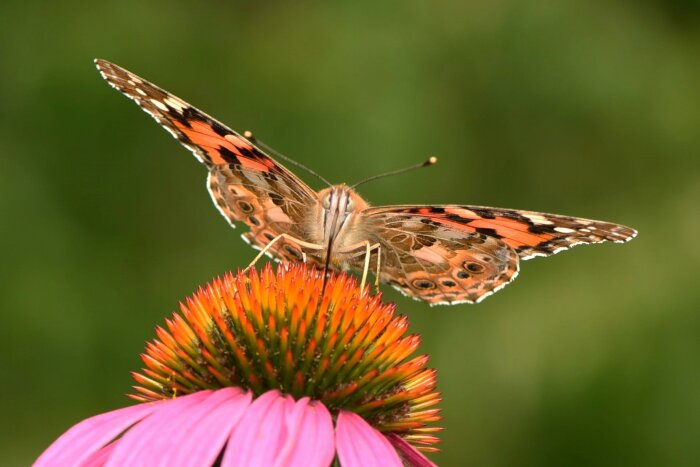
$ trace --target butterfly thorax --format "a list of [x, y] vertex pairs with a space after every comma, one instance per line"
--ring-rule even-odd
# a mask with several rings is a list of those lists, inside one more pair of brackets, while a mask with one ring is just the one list
[[[335, 254], [342, 254], [347, 247], [362, 241], [358, 223], [359, 213], [368, 207], [367, 203], [351, 188], [346, 185], [336, 185], [323, 190], [318, 193], [318, 202], [315, 213], [317, 218], [310, 230], [315, 242], [322, 245], [330, 247], [331, 251], [332, 263], [341, 259]], [[329, 248], [325, 248], [326, 253]]]

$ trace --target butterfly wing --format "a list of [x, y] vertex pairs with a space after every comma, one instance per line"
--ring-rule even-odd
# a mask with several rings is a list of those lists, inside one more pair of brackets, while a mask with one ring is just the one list
[[[433, 305], [442, 304], [476, 303], [503, 287], [517, 276], [519, 265], [519, 256], [511, 247], [500, 239], [476, 232], [470, 232], [424, 216], [381, 208], [370, 208], [364, 214], [363, 225], [367, 236], [374, 243], [379, 243], [381, 250], [380, 279], [406, 295]], [[364, 266], [364, 255], [353, 258], [347, 266], [360, 272]], [[376, 255], [373, 255], [370, 268], [376, 270]]]
[[[134, 101], [201, 161], [209, 170], [207, 185], [214, 203], [223, 216], [235, 227], [234, 222], [242, 222], [250, 226], [250, 232], [243, 233], [243, 238], [255, 247], [262, 248], [278, 235], [285, 233], [298, 238], [303, 238], [303, 223], [317, 199], [316, 193], [293, 174], [258, 148], [252, 142], [186, 102], [142, 78], [108, 61], [97, 59], [95, 63], [101, 75], [113, 87]], [[294, 246], [279, 242], [270, 251], [275, 258], [299, 262], [302, 258], [300, 250]]]
[[[409, 296], [435, 304], [477, 302], [503, 287], [517, 276], [519, 260], [539, 256], [547, 256], [579, 244], [596, 243], [607, 241], [625, 242], [637, 235], [635, 230], [617, 224], [578, 218], [533, 212], [471, 206], [388, 206], [371, 208], [363, 212], [363, 223], [370, 237], [379, 242], [383, 250], [380, 278]], [[363, 266], [357, 259], [351, 265], [354, 269]]]

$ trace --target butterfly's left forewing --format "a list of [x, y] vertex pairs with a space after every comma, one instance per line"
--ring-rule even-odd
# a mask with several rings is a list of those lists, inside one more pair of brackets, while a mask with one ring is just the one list
[[[251, 230], [243, 234], [243, 238], [254, 246], [262, 248], [280, 234], [288, 234], [299, 239], [303, 237], [305, 217], [314, 211], [310, 208], [318, 201], [315, 192], [289, 171], [258, 148], [252, 142], [188, 103], [142, 78], [112, 63], [97, 59], [96, 63], [98, 70], [110, 85], [134, 101], [201, 161], [209, 170], [207, 186], [217, 208], [233, 227], [235, 222], [246, 223]], [[276, 258], [291, 261], [300, 261], [303, 253], [295, 246], [280, 241], [269, 252]]]

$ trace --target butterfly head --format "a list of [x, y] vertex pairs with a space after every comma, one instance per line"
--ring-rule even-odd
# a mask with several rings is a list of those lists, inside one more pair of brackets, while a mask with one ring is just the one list
[[353, 214], [367, 208], [367, 203], [351, 188], [346, 185], [335, 185], [319, 192], [319, 197], [321, 209], [321, 217], [323, 228], [323, 237], [324, 243], [331, 241], [335, 242], [340, 237], [343, 232], [347, 232], [349, 226], [353, 218]]

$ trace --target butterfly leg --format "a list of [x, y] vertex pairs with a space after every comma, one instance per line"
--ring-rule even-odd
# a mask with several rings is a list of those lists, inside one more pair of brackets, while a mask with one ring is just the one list
[[[242, 272], [246, 272], [260, 260], [264, 254], [268, 252], [272, 246], [280, 240], [283, 239], [290, 242], [295, 244], [301, 247], [305, 247], [311, 249], [320, 250], [324, 248], [322, 245], [312, 244], [314, 243], [309, 243], [291, 236], [287, 234], [281, 234], [271, 240], [262, 248], [258, 254]], [[305, 253], [303, 257], [305, 260]]]
[[[365, 259], [362, 277], [360, 287], [361, 290], [364, 289], [368, 273], [372, 251], [377, 250], [380, 255], [381, 251], [379, 243], [371, 244], [369, 240], [364, 240], [364, 241], [345, 247], [337, 253], [344, 253], [359, 249], [360, 248], [364, 248]], [[376, 283], [378, 287], [378, 285], [378, 274]], [[378, 258], [378, 266], [380, 261]], [[363, 253], [359, 252], [358, 255]]]
[[379, 292], [380, 277], [381, 257], [381, 246], [377, 246], [377, 265], [375, 277], [375, 286], [376, 292]]
[[[376, 249], [378, 253], [378, 260], [377, 262], [379, 267], [381, 248], [379, 243], [373, 244], [372, 246], [368, 240], [364, 241], [366, 247], [365, 256], [365, 261], [360, 288], [362, 291], [365, 285], [368, 273], [372, 251]], [[375, 285], [378, 287], [378, 283], [379, 277], [378, 272]]]
[[360, 290], [364, 290], [365, 285], [369, 267], [369, 264], [371, 256], [371, 249], [370, 242], [366, 240], [366, 246], [365, 261], [360, 288]]

